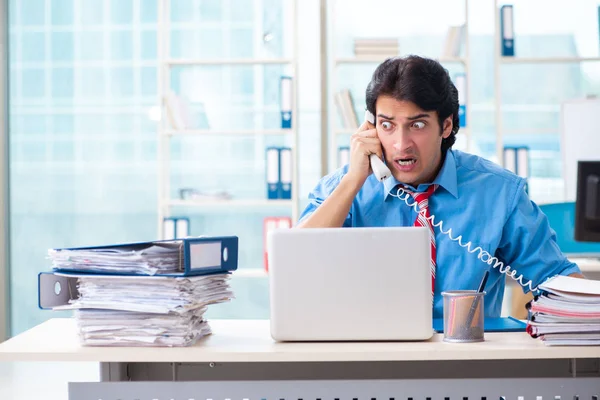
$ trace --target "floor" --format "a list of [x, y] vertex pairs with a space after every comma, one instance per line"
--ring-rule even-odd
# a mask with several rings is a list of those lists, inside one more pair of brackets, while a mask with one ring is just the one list
[[69, 363], [17, 362], [9, 363], [0, 361], [0, 399], [5, 400], [68, 400], [68, 382], [80, 382], [85, 381], [90, 382], [99, 381], [99, 363], [73, 362]]

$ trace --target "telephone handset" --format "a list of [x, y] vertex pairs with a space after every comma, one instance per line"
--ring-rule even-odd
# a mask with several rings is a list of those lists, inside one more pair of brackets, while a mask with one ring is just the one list
[[[382, 181], [386, 179], [391, 176], [391, 171], [383, 161], [375, 154], [371, 154], [369, 158], [370, 158], [370, 162], [373, 172], [379, 181]], [[367, 110], [365, 110], [365, 119], [372, 124], [375, 125], [375, 118], [373, 114]]]

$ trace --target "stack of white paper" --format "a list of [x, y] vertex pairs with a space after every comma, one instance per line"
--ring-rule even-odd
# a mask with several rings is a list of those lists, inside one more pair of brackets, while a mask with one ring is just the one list
[[547, 345], [600, 345], [600, 281], [588, 280], [565, 276], [556, 276], [540, 285], [541, 294], [534, 299], [529, 306], [530, 314], [527, 331], [532, 337], [539, 338]]
[[[75, 315], [82, 344], [96, 346], [187, 346], [193, 344], [200, 338], [212, 332], [204, 316], [208, 306], [228, 301], [234, 297], [228, 283], [231, 274], [224, 273], [214, 275], [179, 277], [100, 275], [86, 274], [76, 275], [78, 295], [69, 304], [55, 309], [76, 309]], [[73, 277], [73, 274], [61, 274]]]
[[94, 310], [77, 310], [75, 314], [80, 335], [84, 344], [92, 346], [188, 346], [194, 344], [198, 338], [211, 333], [209, 325], [202, 317], [205, 308], [178, 314], [157, 314], [122, 311]]
[[71, 270], [85, 272], [89, 271], [98, 272], [112, 272], [153, 275], [157, 273], [170, 273], [182, 271], [182, 244], [178, 242], [163, 242], [161, 243], [150, 243], [146, 245], [127, 246], [91, 249], [51, 249], [47, 252], [52, 262], [53, 268], [63, 270]]

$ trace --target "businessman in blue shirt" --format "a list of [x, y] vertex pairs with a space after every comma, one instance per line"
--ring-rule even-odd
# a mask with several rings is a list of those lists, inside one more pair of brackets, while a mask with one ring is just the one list
[[[309, 195], [310, 203], [300, 216], [297, 228], [410, 226], [429, 221], [419, 217], [418, 213], [433, 219], [433, 225], [443, 221], [444, 232], [451, 228], [453, 239], [462, 234], [462, 243], [472, 242], [470, 249], [481, 248], [471, 253], [441, 232], [439, 227], [429, 225], [435, 240], [432, 249], [434, 269], [434, 317], [443, 317], [442, 291], [477, 289], [486, 269], [491, 273], [486, 285], [485, 314], [490, 317], [500, 316], [505, 285], [503, 270], [517, 278], [522, 275], [520, 282], [526, 292], [536, 287], [547, 278], [557, 274], [583, 277], [577, 265], [569, 261], [560, 251], [546, 217], [527, 196], [524, 179], [483, 158], [452, 149], [459, 126], [458, 109], [458, 93], [447, 72], [437, 61], [416, 56], [404, 58], [391, 58], [382, 63], [374, 72], [366, 91], [367, 108], [375, 117], [375, 126], [366, 121], [352, 137], [349, 164], [322, 178]], [[393, 175], [382, 183], [372, 174], [369, 159], [372, 153], [385, 160]]]

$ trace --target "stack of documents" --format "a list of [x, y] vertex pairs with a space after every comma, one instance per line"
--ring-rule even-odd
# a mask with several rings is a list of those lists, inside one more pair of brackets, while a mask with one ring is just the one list
[[565, 276], [555, 276], [539, 286], [540, 292], [528, 306], [530, 312], [527, 331], [532, 337], [541, 339], [546, 345], [600, 345], [600, 281], [582, 279]]
[[204, 237], [77, 248], [49, 249], [49, 257], [52, 261], [53, 272], [40, 274], [39, 281], [40, 308], [57, 310], [73, 310], [82, 344], [93, 346], [190, 346], [200, 338], [212, 332], [204, 314], [211, 305], [229, 301], [235, 297], [229, 285], [230, 273], [237, 268], [238, 250], [238, 238], [234, 236], [224, 237]]
[[66, 305], [55, 307], [54, 310], [76, 309], [75, 317], [83, 345], [106, 346], [187, 346], [211, 332], [204, 315], [209, 305], [225, 302], [233, 298], [233, 294], [228, 285], [229, 274], [218, 274], [203, 276], [175, 277], [150, 276], [87, 275], [55, 274], [77, 279], [78, 297], [72, 300]]
[[173, 273], [179, 270], [182, 263], [181, 245], [176, 242], [151, 242], [144, 245], [121, 246], [80, 249], [50, 249], [47, 254], [52, 261], [53, 268], [59, 270], [65, 270], [103, 272], [111, 272], [153, 275], [159, 273]]

